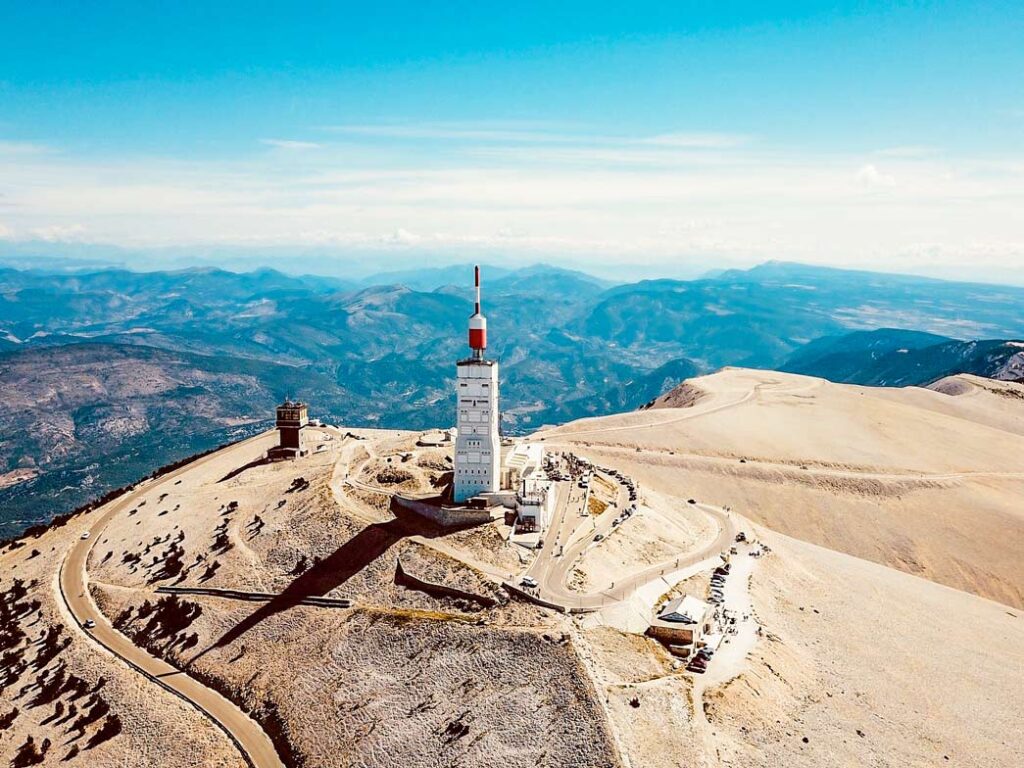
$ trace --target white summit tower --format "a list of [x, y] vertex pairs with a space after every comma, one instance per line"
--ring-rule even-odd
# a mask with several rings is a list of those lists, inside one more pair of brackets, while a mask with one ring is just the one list
[[498, 491], [500, 484], [500, 460], [498, 362], [484, 358], [486, 346], [486, 319], [481, 312], [480, 271], [478, 265], [475, 269], [476, 300], [474, 313], [469, 319], [469, 344], [472, 356], [457, 363], [457, 435], [455, 451], [453, 501], [460, 503], [478, 494]]

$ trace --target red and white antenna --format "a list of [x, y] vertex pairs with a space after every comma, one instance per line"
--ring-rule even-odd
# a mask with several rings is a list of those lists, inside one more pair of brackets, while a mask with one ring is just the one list
[[475, 283], [475, 315], [481, 315], [481, 298], [480, 275], [480, 269], [478, 265], [474, 267]]
[[480, 270], [479, 266], [475, 266], [475, 310], [469, 321], [469, 344], [475, 359], [482, 359], [486, 344], [486, 338], [487, 322], [481, 311], [481, 301]]

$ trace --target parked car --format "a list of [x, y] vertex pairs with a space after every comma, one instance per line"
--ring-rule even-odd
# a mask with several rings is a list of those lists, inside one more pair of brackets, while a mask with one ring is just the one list
[[535, 578], [529, 576], [525, 576], [520, 580], [520, 585], [531, 588], [535, 588], [539, 585]]
[[594, 536], [594, 541], [597, 542], [602, 541], [605, 537], [603, 534], [599, 533]]
[[81, 534], [81, 540], [85, 540], [89, 539], [90, 535], [90, 531], [86, 531]]

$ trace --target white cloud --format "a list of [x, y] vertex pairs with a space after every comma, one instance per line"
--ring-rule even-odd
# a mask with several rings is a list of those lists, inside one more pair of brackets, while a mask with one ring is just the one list
[[940, 153], [939, 148], [923, 145], [905, 145], [885, 148], [878, 150], [873, 153], [877, 156], [883, 157], [906, 158], [921, 158], [934, 156]]
[[13, 230], [6, 226], [2, 223], [0, 223], [0, 240], [7, 239], [13, 239], [14, 235]]
[[323, 148], [321, 144], [313, 142], [293, 140], [271, 139], [261, 139], [259, 143], [279, 149], [290, 150], [310, 150]]
[[422, 242], [424, 238], [405, 229], [400, 228], [394, 232], [385, 235], [380, 238], [380, 242], [394, 244], [409, 245]]
[[54, 149], [45, 145], [33, 142], [0, 140], [0, 155], [35, 155], [48, 154], [54, 152]]
[[81, 224], [74, 224], [72, 225], [53, 225], [34, 228], [29, 231], [32, 238], [52, 243], [59, 242], [82, 242], [87, 229]]
[[322, 126], [321, 130], [344, 135], [382, 138], [451, 141], [463, 141], [549, 143], [575, 142], [581, 140], [580, 134], [569, 134], [533, 128], [519, 127], [518, 123], [512, 125], [464, 123], [428, 123], [424, 124], [357, 124]]
[[359, 124], [323, 126], [322, 130], [350, 136], [384, 139], [408, 139], [453, 142], [572, 145], [586, 147], [601, 146], [610, 148], [643, 145], [673, 149], [729, 149], [749, 144], [750, 137], [736, 134], [720, 133], [674, 132], [645, 137], [622, 135], [605, 135], [582, 132], [561, 131], [529, 124], [525, 127], [519, 124], [429, 123], [425, 124]]
[[890, 187], [895, 186], [896, 182], [894, 177], [888, 174], [883, 173], [873, 164], [866, 164], [856, 172], [855, 177], [858, 182], [866, 186], [877, 187]]
[[[284, 246], [302, 244], [423, 254], [496, 252], [601, 263], [683, 264], [709, 258], [732, 264], [774, 258], [907, 269], [926, 258], [915, 245], [926, 239], [947, 249], [944, 254], [987, 252], [984, 263], [1023, 271], [1024, 162], [1020, 157], [891, 157], [866, 164], [860, 155], [788, 152], [746, 147], [691, 149], [637, 139], [596, 146], [587, 136], [574, 144], [460, 143], [456, 148], [432, 147], [430, 153], [400, 143], [327, 143], [310, 155], [254, 150], [247, 158], [202, 163], [149, 158], [87, 161], [64, 154], [0, 155], [0, 191], [6, 235], [139, 246], [226, 244]], [[988, 253], [984, 243], [1002, 244]], [[885, 194], [865, 194], [864, 186]]]
[[742, 146], [750, 142], [749, 137], [740, 135], [717, 133], [680, 133], [668, 133], [641, 139], [639, 143], [676, 148], [697, 149], [726, 149]]

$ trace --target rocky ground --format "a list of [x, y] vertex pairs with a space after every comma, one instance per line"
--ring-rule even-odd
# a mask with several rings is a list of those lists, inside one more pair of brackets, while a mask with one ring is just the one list
[[[597, 615], [573, 617], [510, 598], [499, 582], [524, 568], [501, 523], [450, 533], [395, 513], [384, 489], [426, 493], [447, 470], [443, 449], [416, 447], [413, 433], [310, 431], [311, 454], [295, 462], [259, 462], [272, 437], [206, 462], [161, 485], [149, 484], [95, 537], [88, 568], [94, 599], [122, 633], [228, 696], [262, 723], [289, 764], [304, 766], [630, 766], [1013, 765], [1024, 761], [1016, 715], [1024, 658], [1020, 555], [1012, 545], [1020, 525], [1012, 430], [994, 436], [997, 408], [1018, 408], [1017, 399], [986, 391], [971, 395], [907, 390], [906, 401], [854, 387], [831, 388], [815, 380], [747, 371], [690, 383], [703, 392], [693, 405], [583, 422], [542, 436], [620, 470], [639, 482], [644, 509], [583, 557], [574, 576], [581, 591], [714, 537], [713, 525], [688, 500], [731, 506], [749, 534], [771, 545], [765, 557], [746, 561], [739, 589], [750, 602], [749, 645], [725, 646], [722, 668], [704, 678], [692, 676], [659, 644]], [[230, 742], [202, 716], [93, 646], [63, 609], [55, 584], [64, 553], [103, 511], [84, 514], [2, 553], [4, 675], [0, 698], [0, 743], [11, 764], [69, 764], [236, 765], [241, 761]], [[627, 607], [638, 610], [680, 593], [704, 594], [708, 575], [697, 573], [679, 583], [654, 583]], [[187, 592], [199, 588], [278, 595], [265, 603]], [[351, 601], [323, 606], [299, 604], [309, 597]], [[918, 456], [903, 453], [914, 440], [923, 441]], [[965, 456], [950, 455], [949, 445], [965, 446]]]
[[3, 670], [0, 674], [0, 752], [12, 766], [45, 765], [124, 766], [129, 755], [133, 765], [240, 766], [244, 764], [226, 736], [190, 706], [137, 675], [121, 662], [98, 650], [73, 622], [56, 590], [56, 573], [67, 546], [85, 530], [88, 515], [68, 523], [1, 555], [0, 640]]
[[[561, 618], [509, 601], [493, 579], [446, 552], [463, 553], [470, 562], [483, 551], [509, 547], [487, 527], [450, 535], [391, 515], [332, 484], [338, 461], [362, 466], [366, 447], [351, 439], [324, 442], [328, 449], [297, 462], [234, 468], [213, 465], [184, 477], [182, 484], [146, 497], [141, 505], [111, 523], [96, 547], [90, 568], [103, 609], [126, 632], [200, 676], [211, 678], [280, 733], [302, 765], [490, 765], [497, 759], [508, 765], [615, 765], [616, 759], [605, 716]], [[272, 603], [263, 607], [203, 596], [169, 599], [152, 593], [160, 584], [350, 598], [352, 609], [328, 609]], [[400, 460], [407, 442], [383, 435], [370, 446], [375, 457], [359, 476], [376, 475], [392, 466], [418, 466], [417, 459]], [[464, 590], [469, 597], [440, 596], [395, 583], [398, 561], [418, 579]]]

